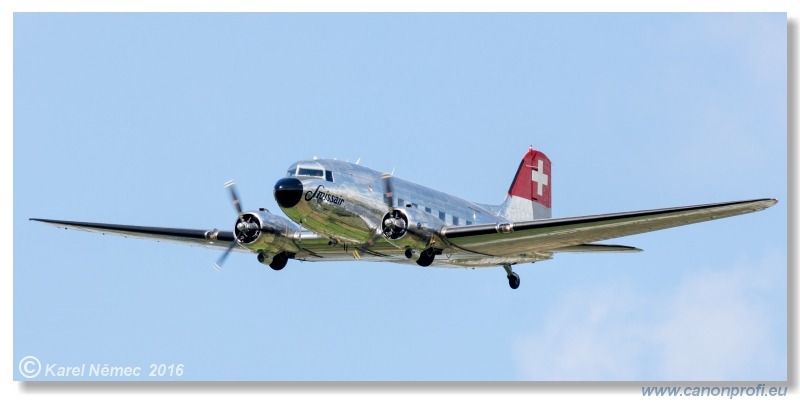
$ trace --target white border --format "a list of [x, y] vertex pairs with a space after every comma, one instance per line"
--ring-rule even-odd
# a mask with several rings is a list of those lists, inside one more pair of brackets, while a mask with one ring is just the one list
[[[202, 0], [144, 0], [135, 2], [86, 0], [69, 2], [50, 0], [29, 1], [11, 0], [0, 3], [0, 130], [2, 175], [5, 192], [2, 197], [2, 238], [5, 278], [0, 283], [0, 293], [2, 322], [7, 330], [2, 333], [3, 348], [0, 356], [0, 395], [6, 401], [31, 401], [52, 400], [56, 396], [63, 394], [86, 401], [107, 401], [112, 394], [115, 401], [139, 401], [147, 394], [176, 399], [176, 392], [203, 400], [234, 399], [238, 401], [263, 400], [278, 397], [292, 401], [313, 398], [341, 398], [350, 401], [406, 401], [421, 397], [440, 400], [444, 397], [461, 401], [483, 401], [493, 397], [501, 397], [505, 401], [529, 401], [544, 397], [549, 401], [567, 401], [576, 398], [565, 393], [572, 388], [569, 384], [552, 385], [520, 384], [443, 384], [229, 384], [127, 385], [109, 384], [92, 387], [76, 385], [63, 385], [45, 389], [13, 381], [13, 344], [11, 326], [13, 322], [13, 230], [13, 196], [10, 191], [13, 187], [13, 12], [66, 12], [70, 11], [117, 12], [125, 11], [148, 12], [200, 11], [214, 12], [375, 11], [430, 12], [452, 11], [469, 12], [552, 12], [557, 11], [640, 12], [713, 12], [786, 12], [793, 26], [789, 40], [789, 60], [795, 60], [797, 53], [797, 19], [800, 14], [800, 1], [779, 0], [773, 1], [680, 0], [634, 1], [611, 0], [601, 1], [575, 0], [558, 2], [501, 0], [487, 1], [464, 0], [356, 1], [260, 1], [232, 0], [221, 2]], [[796, 138], [789, 153], [790, 241], [796, 240], [796, 184], [798, 163], [794, 162], [799, 142]], [[638, 387], [620, 388], [599, 386], [595, 389], [601, 399], [625, 401], [641, 399]], [[797, 342], [790, 337], [790, 371], [790, 388], [797, 385]], [[795, 87], [789, 90], [790, 116], [799, 116]], [[796, 336], [797, 306], [789, 308], [790, 320], [790, 336]], [[798, 275], [794, 273], [790, 290], [797, 290]], [[790, 73], [789, 86], [796, 86], [795, 78]], [[790, 292], [790, 301], [796, 303], [798, 299]], [[798, 261], [790, 256], [790, 265]], [[793, 123], [788, 129], [796, 131]], [[793, 389], [791, 395], [798, 395]]]

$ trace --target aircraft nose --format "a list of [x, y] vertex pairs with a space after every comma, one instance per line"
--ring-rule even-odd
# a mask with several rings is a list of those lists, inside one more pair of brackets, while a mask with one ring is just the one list
[[300, 200], [302, 196], [303, 190], [302, 184], [298, 179], [290, 177], [284, 178], [277, 181], [274, 187], [274, 197], [281, 208], [290, 208], [295, 206]]

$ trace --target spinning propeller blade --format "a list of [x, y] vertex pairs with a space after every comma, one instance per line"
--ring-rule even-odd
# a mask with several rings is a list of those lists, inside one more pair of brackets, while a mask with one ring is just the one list
[[384, 201], [389, 208], [391, 212], [394, 208], [394, 191], [392, 181], [392, 174], [383, 174], [381, 177], [383, 185], [384, 195]]
[[[224, 187], [228, 189], [234, 207], [239, 217], [243, 216], [243, 211], [240, 200], [238, 194], [236, 190], [235, 181], [231, 180], [224, 184]], [[227, 258], [232, 249], [237, 245], [237, 241], [233, 240], [227, 249], [217, 260], [213, 265], [214, 268], [219, 271]]]
[[240, 200], [236, 191], [235, 181], [231, 180], [226, 182], [224, 186], [228, 189], [235, 209], [240, 217], [244, 213], [241, 205]]

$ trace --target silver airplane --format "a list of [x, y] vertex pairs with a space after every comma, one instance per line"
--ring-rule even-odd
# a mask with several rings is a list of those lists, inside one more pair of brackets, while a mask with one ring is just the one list
[[233, 231], [185, 229], [67, 221], [30, 218], [62, 228], [203, 246], [225, 250], [214, 265], [218, 270], [231, 251], [256, 253], [259, 262], [277, 270], [283, 269], [289, 260], [316, 261], [360, 260], [415, 264], [423, 266], [474, 268], [485, 267], [504, 267], [510, 288], [517, 289], [521, 279], [512, 269], [513, 265], [551, 259], [556, 252], [641, 252], [637, 247], [595, 243], [604, 240], [759, 211], [778, 203], [776, 199], [760, 199], [566, 218], [551, 218], [551, 197], [552, 183], [551, 162], [545, 154], [531, 148], [523, 157], [503, 203], [499, 205], [478, 204], [349, 162], [326, 159], [305, 160], [293, 163], [273, 187], [276, 202], [289, 219], [270, 213], [266, 208], [244, 212], [233, 182], [225, 183], [238, 215]]

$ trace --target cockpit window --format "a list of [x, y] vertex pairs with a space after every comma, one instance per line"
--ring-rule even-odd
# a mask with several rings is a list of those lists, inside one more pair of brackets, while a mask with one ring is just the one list
[[324, 170], [322, 169], [315, 168], [299, 167], [297, 173], [298, 176], [323, 177], [324, 175]]
[[310, 165], [295, 165], [290, 167], [287, 171], [286, 176], [289, 177], [300, 177], [323, 178], [329, 182], [333, 182], [333, 173], [327, 170], [321, 165], [315, 164]]

